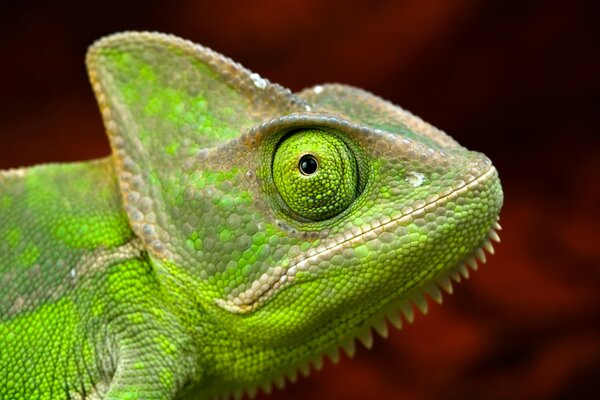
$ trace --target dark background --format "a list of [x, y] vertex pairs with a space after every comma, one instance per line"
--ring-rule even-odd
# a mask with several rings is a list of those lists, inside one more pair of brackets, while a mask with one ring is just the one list
[[127, 29], [164, 31], [201, 43], [227, 55], [271, 80], [296, 90], [318, 83], [336, 81], [359, 86], [405, 107], [448, 132], [466, 147], [482, 151], [496, 163], [505, 189], [505, 204], [502, 214], [502, 242], [486, 267], [445, 300], [444, 307], [432, 306], [428, 317], [417, 316], [415, 325], [392, 333], [389, 340], [376, 339], [373, 351], [360, 350], [352, 361], [343, 356], [339, 366], [325, 365], [325, 370], [273, 394], [272, 399], [366, 399], [588, 399], [600, 395], [600, 224], [597, 211], [600, 204], [600, 68], [599, 11], [592, 1], [515, 1], [421, 0], [357, 2], [353, 1], [192, 1], [162, 2], [1, 1], [0, 8], [0, 168], [25, 166], [43, 162], [80, 160], [109, 155], [109, 148], [84, 67], [85, 48], [102, 35]]

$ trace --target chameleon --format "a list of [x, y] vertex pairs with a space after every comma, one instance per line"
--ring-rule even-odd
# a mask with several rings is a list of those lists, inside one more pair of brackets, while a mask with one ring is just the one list
[[86, 64], [112, 150], [109, 157], [90, 161], [51, 164], [0, 171], [0, 399], [194, 399], [254, 396], [258, 390], [268, 392], [320, 367], [325, 356], [337, 361], [341, 349], [351, 356], [358, 341], [371, 348], [374, 330], [387, 337], [388, 325], [398, 327], [413, 320], [415, 309], [426, 313], [429, 299], [437, 302], [486, 257], [484, 251], [493, 252], [492, 241], [497, 241], [503, 195], [497, 171], [485, 154], [467, 150], [447, 134], [405, 110], [366, 91], [341, 84], [324, 84], [293, 93], [207, 48], [165, 33], [123, 32], [100, 39], [88, 49]]

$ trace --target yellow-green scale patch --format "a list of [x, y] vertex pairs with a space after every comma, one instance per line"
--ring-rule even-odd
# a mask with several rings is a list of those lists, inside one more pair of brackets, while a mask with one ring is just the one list
[[0, 398], [5, 399], [37, 398], [44, 399], [62, 398], [69, 394], [81, 393], [82, 387], [89, 394], [92, 384], [90, 375], [83, 373], [84, 363], [88, 366], [95, 365], [94, 354], [82, 335], [79, 317], [72, 299], [64, 298], [53, 304], [45, 304], [33, 312], [21, 315], [11, 320], [0, 323], [0, 338], [2, 343], [0, 353]]
[[[121, 78], [117, 85], [125, 104], [138, 110], [137, 118], [156, 119], [155, 130], [167, 124], [171, 126], [171, 135], [177, 137], [177, 130], [184, 126], [197, 132], [203, 143], [206, 144], [235, 137], [240, 133], [228, 122], [234, 118], [240, 118], [241, 113], [230, 105], [248, 101], [242, 98], [237, 91], [221, 83], [222, 91], [218, 92], [220, 97], [218, 103], [222, 106], [214, 107], [215, 99], [209, 102], [206, 97], [206, 87], [200, 82], [184, 82], [174, 79], [172, 75], [166, 76], [160, 66], [154, 63], [164, 55], [158, 54], [141, 56], [137, 54], [127, 54], [123, 51], [116, 50], [106, 54], [108, 63], [119, 73]], [[218, 77], [216, 73], [203, 63], [190, 59], [187, 63], [182, 65], [181, 69], [194, 69], [201, 79], [209, 81]], [[144, 130], [139, 138], [147, 145], [152, 146], [156, 132]], [[248, 125], [249, 121], [240, 121]]]
[[79, 163], [36, 167], [25, 170], [23, 174], [6, 179], [1, 183], [5, 198], [10, 198], [0, 220], [0, 253], [4, 255], [0, 260], [0, 321], [28, 312], [43, 304], [59, 300], [89, 278], [91, 272], [100, 270], [106, 266], [96, 259], [101, 252], [109, 259], [111, 254], [131, 240], [132, 236], [121, 202], [111, 159], [106, 159], [90, 163]]

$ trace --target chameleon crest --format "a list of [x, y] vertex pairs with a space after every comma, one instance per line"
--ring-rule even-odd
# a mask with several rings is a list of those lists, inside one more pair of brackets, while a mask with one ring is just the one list
[[485, 258], [482, 248], [493, 252], [489, 239], [497, 240], [497, 220], [503, 197], [496, 169], [484, 155], [463, 148], [451, 137], [404, 110], [362, 90], [338, 84], [320, 85], [294, 94], [206, 48], [172, 36], [154, 33], [122, 33], [99, 40], [88, 51], [87, 66], [113, 152], [109, 158], [90, 162], [44, 166], [0, 172], [0, 365], [0, 398], [187, 399], [266, 391], [320, 364], [325, 353], [336, 361], [340, 347], [353, 354], [355, 337], [370, 348], [372, 327], [387, 335], [386, 319], [396, 326], [413, 319], [413, 304], [426, 313], [428, 296], [440, 303], [441, 289], [452, 292], [451, 279], [458, 281]]

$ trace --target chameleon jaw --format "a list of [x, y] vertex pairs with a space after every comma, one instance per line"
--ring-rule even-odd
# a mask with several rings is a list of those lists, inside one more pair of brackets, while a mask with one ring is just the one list
[[[281, 290], [294, 281], [298, 272], [309, 270], [312, 263], [320, 258], [325, 257], [344, 246], [355, 246], [376, 238], [381, 233], [412, 219], [421, 217], [425, 214], [434, 210], [439, 206], [458, 197], [484, 181], [497, 175], [495, 167], [490, 167], [486, 172], [439, 198], [411, 211], [411, 212], [385, 222], [366, 231], [351, 235], [322, 249], [318, 249], [311, 254], [309, 249], [308, 256], [295, 262], [287, 267], [276, 267], [272, 274], [264, 273], [252, 283], [250, 287], [243, 291], [230, 293], [225, 299], [216, 299], [215, 303], [226, 311], [237, 314], [247, 314], [257, 309]], [[474, 251], [483, 254], [482, 249]]]
[[373, 347], [373, 329], [383, 338], [387, 338], [389, 333], [388, 323], [399, 330], [403, 327], [404, 321], [412, 325], [415, 315], [415, 308], [426, 316], [429, 308], [426, 296], [440, 305], [443, 301], [443, 293], [452, 294], [453, 290], [452, 280], [457, 283], [470, 277], [470, 270], [478, 271], [478, 263], [485, 264], [487, 260], [485, 253], [494, 254], [493, 242], [501, 242], [498, 233], [502, 228], [498, 221], [499, 216], [479, 247], [452, 268], [441, 273], [425, 286], [418, 289], [412, 294], [395, 301], [391, 301], [389, 305], [347, 336], [342, 342], [338, 343], [314, 357], [300, 364], [262, 384], [249, 388], [226, 393], [216, 397], [220, 399], [241, 399], [245, 396], [251, 399], [255, 397], [259, 389], [268, 395], [273, 391], [273, 386], [283, 390], [287, 381], [294, 383], [298, 380], [299, 371], [305, 378], [310, 375], [311, 370], [322, 370], [325, 355], [336, 365], [340, 359], [340, 350], [344, 351], [350, 359], [354, 356], [356, 349], [356, 340], [360, 341], [368, 350]]

